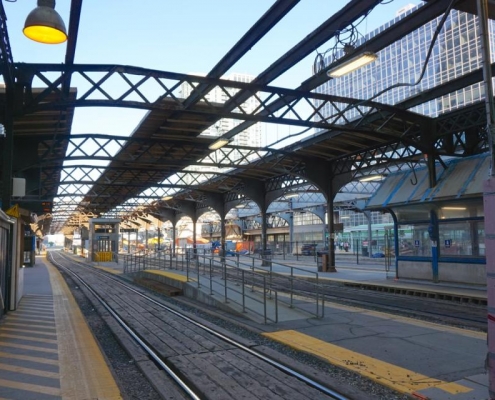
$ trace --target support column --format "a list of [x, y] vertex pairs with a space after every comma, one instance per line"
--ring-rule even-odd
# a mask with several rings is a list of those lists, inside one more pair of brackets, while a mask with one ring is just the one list
[[196, 245], [197, 239], [197, 228], [196, 230], [197, 219], [193, 218], [192, 220], [193, 230], [193, 257], [195, 258], [197, 254], [197, 249]]
[[482, 50], [483, 71], [485, 91], [485, 101], [487, 121], [487, 133], [491, 158], [490, 175], [484, 183], [484, 191], [483, 195], [485, 222], [485, 237], [487, 280], [487, 290], [488, 332], [488, 336], [487, 340], [488, 344], [487, 367], [489, 378], [489, 399], [495, 400], [495, 151], [494, 147], [495, 141], [494, 137], [495, 129], [495, 112], [492, 82], [491, 61], [490, 46], [488, 32], [488, 0], [477, 0], [477, 5], [478, 11]]
[[368, 257], [371, 258], [372, 254], [372, 221], [371, 212], [369, 211], [365, 211], [364, 213], [368, 221], [367, 233], [368, 239]]
[[289, 201], [289, 210], [290, 208], [289, 215], [289, 254], [293, 254], [293, 250], [294, 232], [294, 218], [293, 205], [293, 201], [291, 198]]
[[176, 257], [176, 226], [177, 222], [173, 220], [172, 225], [172, 244], [171, 255], [172, 257]]
[[220, 219], [221, 227], [221, 262], [225, 264], [226, 250], [226, 223], [225, 214], [219, 216], [222, 218]]
[[334, 208], [333, 195], [329, 195], [327, 202], [327, 212], [329, 239], [329, 248], [328, 250], [329, 254], [329, 258], [327, 268], [327, 272], [337, 272], [335, 266], [336, 262], [335, 257], [335, 233], [334, 214], [333, 210]]
[[261, 211], [262, 226], [261, 233], [262, 254], [262, 261], [261, 266], [270, 266], [270, 263], [264, 258], [266, 258], [267, 246], [267, 215], [266, 210], [264, 207]]
[[438, 219], [436, 214], [434, 211], [430, 211], [430, 227], [428, 228], [431, 242], [432, 249], [432, 278], [434, 282], [438, 282], [439, 278], [439, 234]]

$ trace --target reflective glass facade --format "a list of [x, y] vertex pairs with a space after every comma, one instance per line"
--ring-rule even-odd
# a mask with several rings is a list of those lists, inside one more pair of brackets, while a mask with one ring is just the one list
[[[413, 84], [418, 81], [436, 28], [441, 18], [439, 17], [379, 52], [377, 60], [371, 64], [342, 77], [330, 80], [318, 88], [317, 92], [361, 99], [369, 99], [393, 85], [400, 83]], [[471, 14], [453, 10], [448, 17], [434, 45], [431, 57], [427, 65], [424, 76], [418, 84], [413, 86], [402, 86], [387, 91], [373, 100], [392, 105], [400, 102], [418, 93], [462, 76], [482, 66], [480, 35], [477, 17]], [[429, 116], [435, 116], [459, 107], [482, 100], [484, 95], [482, 82], [419, 106], [411, 110]], [[360, 45], [402, 19], [421, 6], [416, 6], [362, 38], [356, 45]], [[326, 118], [336, 112], [328, 106], [323, 112]], [[494, 37], [494, 22], [490, 21], [490, 38]], [[358, 115], [351, 110], [345, 115], [349, 118], [354, 118]], [[326, 58], [326, 66], [333, 60]], [[493, 61], [493, 39], [491, 52]]]

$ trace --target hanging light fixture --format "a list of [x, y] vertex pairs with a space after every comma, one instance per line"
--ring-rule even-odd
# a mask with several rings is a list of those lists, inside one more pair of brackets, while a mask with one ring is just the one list
[[60, 15], [55, 10], [55, 0], [38, 0], [38, 6], [27, 16], [23, 32], [28, 38], [34, 41], [47, 44], [59, 44], [65, 42], [67, 39], [67, 35], [65, 25]]
[[378, 56], [372, 52], [365, 52], [363, 53], [359, 54], [340, 65], [326, 72], [329, 77], [336, 78], [340, 77], [356, 70], [376, 60]]
[[220, 138], [208, 146], [209, 149], [212, 150], [216, 150], [226, 145], [230, 142], [230, 139]]

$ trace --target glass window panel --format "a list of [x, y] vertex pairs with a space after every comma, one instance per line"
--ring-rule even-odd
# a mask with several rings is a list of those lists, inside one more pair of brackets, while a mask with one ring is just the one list
[[424, 223], [423, 224], [403, 225], [399, 225], [399, 256], [418, 256], [431, 257], [431, 244], [428, 233], [428, 224]]
[[[484, 222], [480, 221], [471, 221], [453, 222], [441, 221], [439, 225], [439, 246], [440, 256], [451, 256], [455, 257], [472, 256], [484, 256]], [[481, 247], [480, 245], [480, 240], [483, 244]]]

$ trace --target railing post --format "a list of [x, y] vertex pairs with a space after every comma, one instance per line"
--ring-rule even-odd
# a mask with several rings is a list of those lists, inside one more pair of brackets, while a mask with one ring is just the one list
[[[189, 260], [186, 259], [186, 276], [188, 282], [189, 280]], [[182, 259], [182, 267], [184, 266], [183, 261]]]
[[[196, 268], [197, 282], [197, 287], [199, 288], [201, 287], [200, 283], [200, 279], [199, 264], [199, 260], [196, 256], [195, 261]], [[189, 260], [188, 256], [187, 259]]]
[[294, 308], [293, 301], [293, 292], [294, 286], [293, 282], [294, 278], [294, 268], [292, 267], [291, 266], [290, 284], [290, 308]]
[[267, 297], [271, 299], [272, 297], [272, 291], [273, 273], [273, 264], [270, 260], [270, 274], [269, 278], [270, 280], [269, 284], [270, 290], [270, 295]]
[[319, 315], [319, 294], [318, 289], [317, 287], [316, 296], [316, 316], [318, 319]]
[[[318, 318], [319, 312], [319, 301], [320, 293], [319, 276], [317, 272], [316, 274], [316, 284], [317, 288], [316, 293], [316, 304], [317, 302], [316, 309], [316, 315]], [[323, 305], [322, 306], [323, 308]]]
[[255, 281], [254, 264], [254, 261], [253, 263], [252, 270], [252, 285], [251, 292], [254, 292], [255, 290], [254, 291]]
[[278, 293], [279, 292], [275, 291], [275, 323], [278, 323]]
[[266, 289], [266, 278], [267, 277], [263, 276], [263, 296], [264, 302], [263, 300], [264, 306], [264, 323], [267, 324], [267, 306]]
[[322, 317], [320, 318], [324, 318], [325, 312], [325, 293], [322, 293]]
[[228, 284], [227, 279], [226, 263], [224, 261], [223, 265], [224, 273], [224, 279], [225, 297], [225, 303], [228, 303], [228, 296], [227, 289], [228, 291], [227, 282]]
[[209, 269], [209, 279], [210, 291], [210, 295], [212, 295], [214, 294], [212, 288], [212, 261], [210, 258]]
[[246, 313], [245, 306], [245, 284], [244, 277], [245, 271], [243, 270], [241, 271], [242, 283], [242, 312], [245, 313]]

